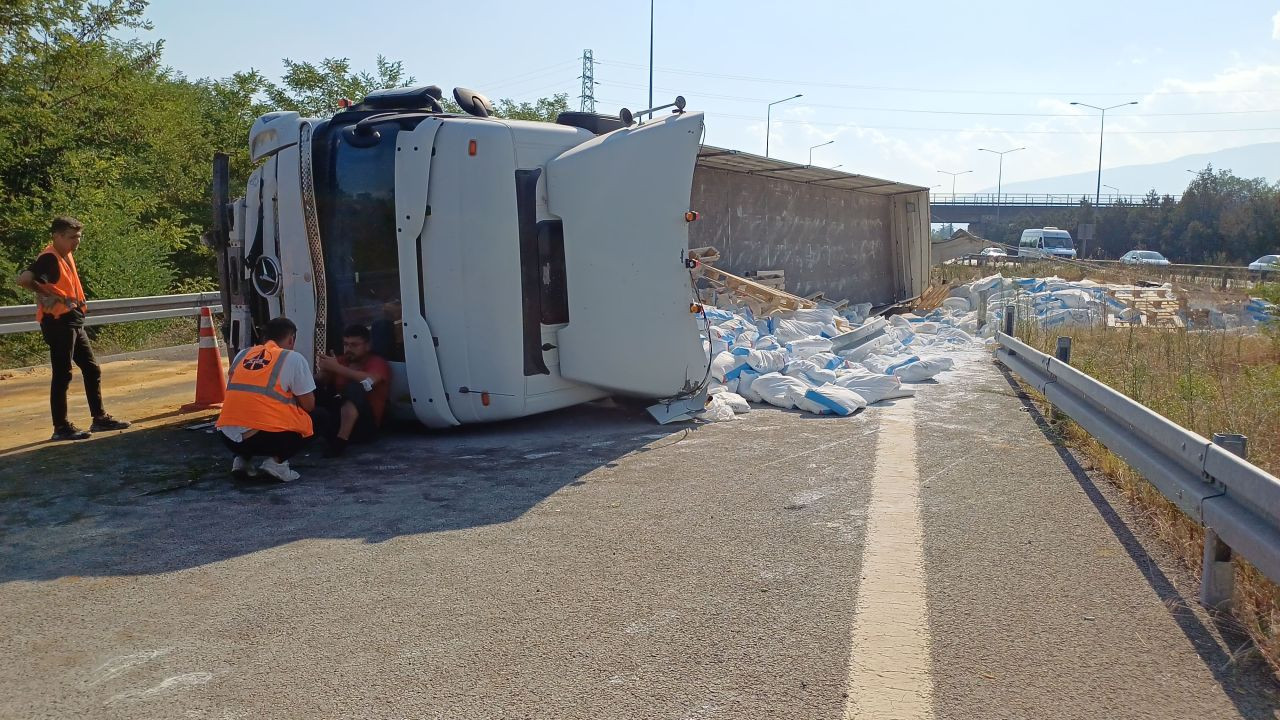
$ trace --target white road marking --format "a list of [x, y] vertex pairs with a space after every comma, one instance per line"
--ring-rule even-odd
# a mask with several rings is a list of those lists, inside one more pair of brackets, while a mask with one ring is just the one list
[[853, 629], [845, 718], [929, 720], [934, 716], [919, 494], [919, 480], [916, 464], [916, 434], [913, 402], [900, 402], [887, 409], [881, 419], [862, 562], [862, 570]]
[[147, 689], [128, 691], [112, 696], [107, 702], [107, 704], [122, 700], [135, 699], [147, 699], [176, 690], [207, 684], [214, 678], [213, 674], [208, 672], [191, 672], [167, 678], [157, 685]]
[[131, 654], [113, 657], [92, 672], [87, 684], [94, 685], [113, 679], [136, 665], [144, 663], [171, 652], [176, 648], [170, 647], [154, 649]]

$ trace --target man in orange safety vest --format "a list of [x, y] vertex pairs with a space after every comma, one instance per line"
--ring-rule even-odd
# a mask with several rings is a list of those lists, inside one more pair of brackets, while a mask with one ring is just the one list
[[[129, 428], [129, 423], [115, 419], [104, 410], [101, 392], [101, 371], [95, 358], [85, 328], [86, 298], [73, 255], [82, 240], [83, 224], [74, 218], [61, 215], [52, 221], [50, 243], [30, 266], [19, 275], [18, 285], [36, 293], [37, 303], [36, 317], [44, 339], [49, 348], [52, 373], [50, 396], [50, 406], [54, 429], [51, 440], [78, 440], [90, 437], [90, 433]], [[73, 362], [81, 371], [92, 420], [89, 433], [80, 429], [68, 420], [67, 392], [71, 381]]]
[[[217, 424], [224, 443], [235, 455], [232, 467], [233, 475], [257, 476], [261, 473], [282, 482], [295, 480], [300, 476], [288, 466], [289, 458], [296, 454], [313, 434], [312, 420], [309, 414], [315, 407], [315, 383], [308, 357], [293, 350], [297, 331], [295, 324], [287, 318], [277, 317], [267, 323], [264, 343], [241, 351], [231, 363], [226, 394]], [[252, 462], [254, 456], [266, 456], [256, 468]]]

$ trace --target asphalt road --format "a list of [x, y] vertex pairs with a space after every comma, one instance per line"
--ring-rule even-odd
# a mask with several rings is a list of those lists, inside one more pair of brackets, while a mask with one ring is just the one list
[[854, 717], [983, 718], [1273, 718], [1280, 705], [1273, 676], [1193, 605], [1194, 584], [1142, 534], [1116, 498], [1048, 440], [1007, 378], [977, 355], [915, 397], [840, 420], [760, 408], [734, 422], [686, 428], [654, 426], [641, 411], [603, 403], [500, 425], [440, 433], [404, 431], [339, 462], [301, 458], [302, 481], [284, 486], [235, 486], [226, 478], [227, 459], [213, 437], [200, 430], [151, 428], [74, 445], [36, 447], [5, 458], [0, 467], [0, 627], [0, 718], [831, 718]]

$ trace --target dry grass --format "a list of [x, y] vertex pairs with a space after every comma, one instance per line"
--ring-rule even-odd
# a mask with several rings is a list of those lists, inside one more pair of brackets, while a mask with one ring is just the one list
[[[1072, 364], [1175, 422], [1209, 438], [1215, 431], [1249, 435], [1249, 460], [1269, 472], [1280, 475], [1280, 332], [1246, 335], [1221, 332], [1194, 332], [1136, 328], [1123, 330], [1072, 329]], [[1074, 423], [1067, 422], [1060, 429], [1065, 441], [1082, 451], [1095, 467], [1119, 488], [1135, 511], [1187, 567], [1199, 575], [1202, 557], [1203, 529], [1160, 494], [1153, 486]], [[1237, 555], [1233, 611], [1237, 620], [1249, 632], [1263, 656], [1280, 671], [1280, 588]], [[1022, 339], [1044, 351], [1052, 354], [1057, 334], [1025, 327]]]

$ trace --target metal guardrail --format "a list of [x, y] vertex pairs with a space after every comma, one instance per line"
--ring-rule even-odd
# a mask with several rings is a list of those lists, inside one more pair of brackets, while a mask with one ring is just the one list
[[[220, 292], [209, 292], [159, 296], [97, 300], [88, 301], [85, 324], [92, 326], [125, 322], [197, 315], [202, 307], [210, 307], [216, 312], [222, 312]], [[36, 312], [36, 304], [15, 306], [0, 306], [0, 334], [39, 331], [39, 325], [34, 319]]]
[[[1070, 366], [1069, 362], [1043, 353], [1009, 335], [1010, 323], [1006, 321], [1005, 332], [997, 333], [997, 359], [1045, 397], [1054, 406], [1146, 478], [1167, 499], [1206, 529], [1201, 602], [1219, 608], [1230, 602], [1233, 584], [1230, 557], [1234, 549], [1274, 582], [1280, 581], [1280, 480], [1227, 449], [1233, 443], [1243, 455], [1246, 447], [1244, 436], [1218, 436], [1212, 441], [1180, 426], [1108, 386]], [[1012, 319], [1012, 311], [1006, 307], [1006, 316]], [[1069, 361], [1069, 339], [1065, 355]]]
[[[1123, 204], [1133, 206], [1145, 206], [1149, 203], [1147, 195], [1134, 195], [1118, 194], [1097, 196], [1088, 194], [968, 193], [970, 194], [930, 193], [930, 205], [1039, 206], [1075, 207], [1086, 201], [1091, 204], [1097, 203], [1099, 207]], [[1166, 198], [1175, 203], [1181, 198], [1177, 195], [1163, 195], [1159, 198], [1161, 203], [1165, 202]]]
[[1172, 263], [1168, 265], [1128, 264], [1115, 260], [1088, 259], [1084, 262], [1105, 268], [1118, 268], [1139, 271], [1146, 277], [1189, 283], [1224, 289], [1239, 287], [1247, 289], [1260, 282], [1268, 282], [1280, 279], [1280, 271], [1255, 271], [1243, 266], [1226, 266]]

